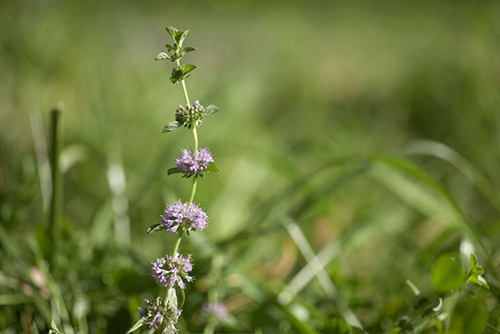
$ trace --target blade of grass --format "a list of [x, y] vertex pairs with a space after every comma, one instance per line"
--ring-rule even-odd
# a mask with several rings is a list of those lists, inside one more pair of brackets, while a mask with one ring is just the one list
[[494, 206], [500, 211], [500, 197], [498, 191], [494, 188], [489, 180], [470, 162], [457, 152], [448, 146], [438, 142], [425, 140], [410, 143], [403, 151], [404, 154], [413, 155], [425, 155], [435, 157], [444, 160], [453, 166], [471, 181], [483, 195]]
[[295, 242], [307, 262], [307, 266], [311, 272], [315, 272], [315, 275], [329, 298], [333, 300], [345, 321], [350, 324], [363, 330], [363, 327], [361, 323], [354, 313], [350, 308], [347, 303], [338, 292], [336, 286], [324, 268], [323, 264], [319, 261], [304, 235], [297, 224], [293, 220], [289, 218], [284, 224], [292, 238]]
[[498, 277], [498, 271], [491, 257], [490, 253], [484, 244], [479, 233], [477, 231], [471, 222], [467, 219], [465, 215], [458, 205], [444, 188], [428, 174], [407, 160], [396, 157], [381, 157], [376, 159], [381, 163], [393, 168], [395, 171], [399, 171], [415, 178], [426, 185], [438, 194], [448, 206], [443, 209], [450, 210], [455, 215], [456, 219], [468, 233], [473, 241], [483, 254], [483, 255], [490, 270]]
[[49, 211], [49, 243], [50, 247], [49, 258], [49, 264], [53, 271], [56, 272], [56, 263], [55, 259], [58, 248], [61, 209], [62, 193], [62, 181], [60, 167], [60, 152], [61, 142], [59, 130], [60, 124], [60, 119], [62, 111], [62, 105], [59, 105], [50, 112], [50, 145], [51, 147], [50, 154], [52, 189]]
[[44, 210], [47, 212], [52, 192], [52, 180], [48, 155], [46, 138], [40, 111], [37, 109], [35, 110], [31, 110], [29, 114], [31, 131], [37, 166], [38, 175]]

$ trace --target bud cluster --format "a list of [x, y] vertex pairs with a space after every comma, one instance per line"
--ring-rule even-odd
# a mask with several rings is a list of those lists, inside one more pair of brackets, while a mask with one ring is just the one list
[[200, 126], [205, 115], [205, 108], [200, 104], [198, 100], [196, 100], [193, 106], [187, 104], [185, 108], [181, 105], [178, 106], [175, 117], [176, 121], [182, 124], [190, 129], [194, 126]]

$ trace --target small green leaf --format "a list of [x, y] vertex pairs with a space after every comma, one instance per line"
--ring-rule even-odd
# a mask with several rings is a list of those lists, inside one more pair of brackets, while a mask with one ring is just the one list
[[174, 27], [170, 26], [168, 26], [165, 28], [167, 32], [170, 36], [174, 37], [175, 32], [179, 31]]
[[172, 83], [175, 84], [179, 81], [179, 80], [173, 77], [171, 77], [169, 78]]
[[196, 48], [192, 47], [183, 47], [181, 50], [181, 54], [183, 55], [185, 54], [196, 50]]
[[168, 44], [165, 44], [165, 46], [169, 52], [173, 50], [175, 50], [175, 49], [172, 45]]
[[184, 66], [183, 73], [185, 75], [190, 72], [194, 70], [196, 67], [197, 66], [190, 64], [188, 64]]
[[477, 260], [476, 256], [472, 253], [470, 253], [470, 267], [468, 268], [475, 268], [477, 265]]
[[177, 129], [183, 125], [179, 122], [177, 121], [173, 121], [164, 126], [162, 133], [172, 132], [173, 131]]
[[159, 60], [170, 59], [170, 57], [167, 53], [163, 52], [159, 53], [155, 58], [155, 60]]
[[164, 229], [163, 225], [160, 223], [156, 224], [154, 224], [149, 227], [147, 231], [147, 234], [149, 234], [151, 233], [160, 231]]
[[145, 318], [140, 318], [129, 330], [127, 333], [128, 334], [133, 332], [140, 328], [144, 323], [145, 322]]
[[467, 277], [466, 281], [469, 282], [479, 285], [489, 290], [489, 286], [486, 280], [482, 275], [483, 273], [484, 275], [484, 268], [479, 264], [478, 264], [476, 256], [472, 253], [470, 255], [470, 266], [467, 272]]
[[183, 171], [179, 170], [179, 169], [175, 167], [173, 168], [168, 169], [167, 174], [168, 175], [176, 174], [179, 173], [183, 173]]
[[176, 48], [177, 50], [181, 48], [183, 43], [189, 32], [189, 30], [185, 30], [187, 31], [178, 31], [174, 32], [173, 37], [176, 43], [177, 48]]
[[213, 162], [211, 163], [210, 163], [208, 167], [204, 170], [206, 171], [209, 172], [219, 172], [220, 170], [218, 166]]
[[167, 295], [168, 301], [171, 305], [177, 309], [178, 308], [178, 304], [176, 290], [176, 289], [172, 287], [170, 288], [169, 289]]
[[479, 275], [468, 276], [467, 282], [469, 282], [474, 283], [483, 287], [489, 290], [489, 286], [487, 282], [484, 278], [483, 276]]
[[214, 105], [210, 105], [206, 107], [205, 110], [204, 116], [206, 116], [214, 114], [218, 112], [219, 110], [220, 109], [216, 106]]
[[443, 294], [451, 290], [460, 288], [464, 282], [464, 278], [460, 264], [453, 258], [447, 255], [443, 255], [438, 258], [434, 263], [432, 269], [432, 281], [434, 289], [437, 292]]

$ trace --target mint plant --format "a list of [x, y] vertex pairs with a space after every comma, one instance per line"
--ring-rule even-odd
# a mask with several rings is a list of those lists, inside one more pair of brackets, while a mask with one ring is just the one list
[[197, 130], [201, 125], [204, 118], [219, 111], [217, 107], [213, 105], [203, 107], [197, 99], [192, 106], [190, 101], [185, 80], [190, 77], [196, 66], [191, 64], [182, 65], [181, 60], [187, 53], [197, 50], [193, 47], [183, 45], [189, 31], [180, 31], [173, 27], [166, 27], [166, 31], [173, 39], [173, 45], [166, 44], [167, 52], [162, 52], [154, 59], [159, 60], [169, 60], [175, 63], [170, 79], [173, 84], [180, 84], [185, 98], [186, 106], [179, 105], [175, 113], [175, 120], [167, 124], [163, 129], [163, 133], [171, 132], [183, 127], [191, 130], [194, 142], [193, 150], [181, 149], [181, 155], [175, 162], [175, 167], [168, 169], [168, 175], [181, 173], [183, 178], [192, 178], [191, 193], [188, 202], [178, 201], [172, 204], [167, 205], [159, 223], [152, 225], [146, 233], [161, 231], [177, 234], [177, 239], [172, 252], [152, 262], [151, 275], [159, 285], [166, 288], [166, 293], [164, 298], [160, 296], [153, 300], [145, 300], [145, 306], [140, 309], [140, 320], [128, 331], [131, 333], [144, 325], [149, 326], [151, 334], [161, 329], [163, 334], [177, 333], [176, 324], [181, 314], [185, 296], [184, 291], [186, 284], [193, 281], [194, 277], [189, 274], [193, 267], [191, 255], [182, 255], [179, 251], [183, 235], [202, 230], [207, 226], [208, 216], [202, 208], [194, 202], [197, 187], [198, 179], [210, 172], [215, 172], [219, 171], [211, 151], [207, 148], [199, 149]]

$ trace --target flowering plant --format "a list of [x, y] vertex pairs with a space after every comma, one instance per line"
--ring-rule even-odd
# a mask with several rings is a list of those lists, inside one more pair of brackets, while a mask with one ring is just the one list
[[159, 285], [167, 289], [165, 298], [159, 297], [153, 300], [145, 300], [145, 306], [139, 309], [140, 319], [128, 332], [129, 334], [144, 325], [149, 326], [151, 334], [163, 328], [162, 334], [177, 333], [176, 324], [180, 315], [185, 296], [184, 291], [186, 284], [193, 281], [194, 277], [189, 274], [193, 267], [191, 254], [185, 256], [179, 253], [180, 245], [184, 232], [188, 233], [202, 230], [207, 226], [208, 217], [204, 210], [198, 205], [194, 201], [198, 179], [210, 172], [220, 171], [209, 148], [199, 149], [197, 129], [201, 125], [204, 118], [219, 111], [218, 107], [211, 105], [204, 108], [197, 99], [191, 106], [185, 81], [197, 66], [190, 64], [182, 65], [180, 61], [185, 54], [197, 50], [193, 47], [183, 45], [189, 31], [180, 31], [173, 27], [167, 27], [166, 31], [173, 39], [173, 45], [166, 44], [167, 52], [162, 52], [154, 59], [159, 60], [169, 60], [175, 63], [170, 80], [174, 85], [180, 82], [186, 102], [186, 106], [179, 105], [175, 114], [175, 120], [167, 124], [163, 129], [163, 133], [168, 133], [183, 127], [191, 129], [194, 142], [193, 150], [182, 149], [181, 155], [176, 161], [176, 166], [168, 170], [168, 175], [182, 173], [184, 178], [192, 178], [191, 195], [187, 202], [178, 201], [167, 206], [160, 222], [151, 226], [146, 233], [161, 231], [177, 234], [177, 239], [173, 250], [170, 254], [158, 259], [152, 263], [151, 270], [152, 276]]

